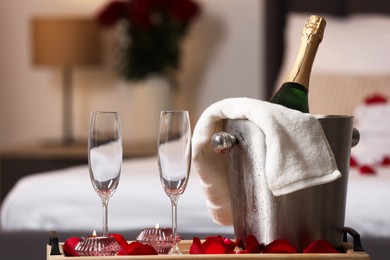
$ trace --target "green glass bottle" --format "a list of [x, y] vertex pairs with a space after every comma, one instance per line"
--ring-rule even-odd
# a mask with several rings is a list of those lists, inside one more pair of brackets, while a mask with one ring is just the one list
[[303, 30], [300, 47], [295, 61], [286, 81], [279, 89], [270, 100], [270, 102], [282, 105], [289, 108], [301, 111], [305, 113], [309, 113], [308, 94], [309, 85], [311, 70], [319, 44], [322, 41], [326, 22], [322, 16], [312, 15], [309, 18]]

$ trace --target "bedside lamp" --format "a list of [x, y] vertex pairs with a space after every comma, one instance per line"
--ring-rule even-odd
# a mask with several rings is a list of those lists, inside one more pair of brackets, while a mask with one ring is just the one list
[[101, 59], [99, 30], [95, 21], [91, 18], [77, 17], [37, 17], [33, 19], [31, 24], [32, 38], [33, 61], [35, 65], [40, 65], [52, 67], [57, 67], [62, 69], [63, 105], [63, 144], [70, 144], [74, 143], [72, 131], [72, 71], [73, 67], [95, 65], [99, 63]]

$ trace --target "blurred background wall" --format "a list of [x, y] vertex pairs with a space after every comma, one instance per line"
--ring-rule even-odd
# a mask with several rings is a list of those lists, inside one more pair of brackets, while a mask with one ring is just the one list
[[[264, 79], [263, 70], [263, 10], [263, 0], [198, 0], [202, 8], [202, 14], [192, 25], [191, 30], [183, 45], [183, 59], [179, 77], [180, 91], [176, 93], [170, 107], [190, 110], [192, 125], [195, 126], [197, 118], [207, 106], [223, 98], [243, 96], [262, 99], [264, 95], [261, 87]], [[58, 138], [62, 136], [62, 101], [61, 72], [60, 68], [38, 67], [32, 63], [30, 24], [32, 17], [44, 15], [84, 15], [93, 17], [107, 0], [0, 0], [0, 147]], [[110, 70], [108, 61], [107, 64], [92, 68], [75, 68], [73, 76], [73, 133], [76, 138], [86, 138], [88, 129], [89, 115], [92, 110], [119, 110], [121, 115], [125, 140], [147, 140], [156, 138], [158, 117], [160, 107], [154, 105], [155, 100], [159, 98], [161, 94], [142, 88], [126, 86], [120, 78]], [[110, 59], [110, 45], [108, 40], [104, 46], [105, 61]]]

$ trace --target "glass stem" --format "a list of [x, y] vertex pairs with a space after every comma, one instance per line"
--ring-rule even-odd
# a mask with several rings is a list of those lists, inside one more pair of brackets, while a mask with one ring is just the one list
[[107, 236], [108, 234], [108, 207], [109, 197], [104, 197], [102, 198], [103, 214], [103, 229], [102, 236]]
[[172, 244], [171, 253], [175, 253], [180, 254], [180, 251], [178, 247], [177, 236], [177, 204], [179, 196], [177, 195], [173, 195], [169, 198], [171, 199], [172, 217], [172, 232], [173, 240]]

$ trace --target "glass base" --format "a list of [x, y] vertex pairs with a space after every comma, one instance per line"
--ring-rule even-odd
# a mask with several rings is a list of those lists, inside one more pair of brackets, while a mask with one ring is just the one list
[[[171, 250], [173, 241], [172, 233], [172, 229], [170, 228], [146, 228], [141, 231], [141, 233], [137, 236], [136, 240], [139, 242], [153, 246], [158, 253], [161, 254], [167, 254]], [[177, 241], [179, 242], [182, 238], [178, 235]]]
[[121, 247], [114, 237], [89, 236], [87, 237], [82, 237], [80, 241], [76, 246], [75, 249], [79, 256], [114, 256], [120, 251]]
[[183, 254], [180, 250], [177, 244], [175, 245], [173, 245], [169, 251], [168, 254], [171, 255], [181, 255]]

